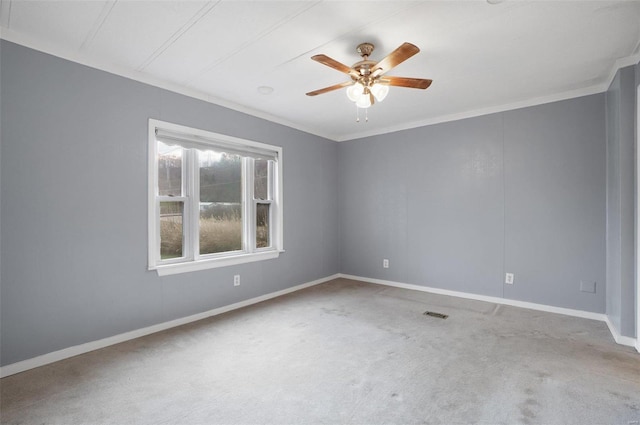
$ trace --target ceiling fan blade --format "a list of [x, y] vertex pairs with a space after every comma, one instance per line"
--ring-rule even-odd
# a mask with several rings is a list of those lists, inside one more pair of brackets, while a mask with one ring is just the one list
[[372, 68], [371, 72], [374, 77], [381, 75], [419, 52], [419, 48], [411, 43], [405, 42], [399, 47], [380, 61]]
[[350, 81], [346, 82], [327, 87], [310, 92], [306, 93], [307, 96], [314, 96], [332, 91], [345, 87], [349, 86], [353, 84], [353, 81]]
[[343, 73], [351, 75], [356, 77], [356, 78], [360, 76], [358, 72], [352, 68], [337, 61], [323, 54], [317, 54], [319, 55], [314, 55], [311, 59], [325, 65], [337, 70]]
[[382, 84], [387, 84], [391, 86], [407, 87], [409, 88], [424, 89], [428, 88], [431, 84], [433, 80], [427, 79], [409, 78], [403, 77], [387, 76], [379, 80]]

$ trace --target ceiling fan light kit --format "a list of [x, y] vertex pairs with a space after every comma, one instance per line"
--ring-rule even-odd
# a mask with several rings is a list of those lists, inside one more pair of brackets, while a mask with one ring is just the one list
[[311, 59], [349, 75], [352, 80], [307, 93], [308, 96], [314, 96], [346, 87], [346, 93], [348, 98], [355, 103], [358, 108], [366, 109], [373, 105], [375, 101], [382, 102], [389, 92], [389, 86], [395, 86], [422, 89], [428, 88], [433, 80], [390, 76], [382, 76], [388, 71], [419, 52], [419, 48], [413, 44], [405, 42], [399, 47], [379, 62], [370, 61], [369, 57], [374, 49], [374, 45], [370, 43], [361, 43], [356, 50], [363, 59], [350, 67], [345, 65], [323, 54], [315, 55]]

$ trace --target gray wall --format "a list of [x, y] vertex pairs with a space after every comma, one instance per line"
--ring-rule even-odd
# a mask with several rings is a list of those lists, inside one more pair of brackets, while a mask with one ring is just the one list
[[[629, 221], [629, 187], [628, 133], [633, 134], [635, 104], [629, 105], [629, 83], [634, 88], [640, 80], [623, 69], [607, 93], [363, 139], [339, 144], [250, 116], [73, 63], [3, 41], [0, 45], [0, 200], [0, 287], [1, 365], [6, 365], [45, 353], [212, 309], [340, 272], [357, 275], [596, 312], [606, 312], [624, 335], [634, 336], [633, 281], [629, 279]], [[147, 119], [151, 117], [284, 147], [285, 253], [276, 260], [160, 278], [146, 269], [147, 241]], [[579, 291], [579, 282], [597, 282], [595, 294]], [[505, 271], [516, 273], [514, 286], [503, 284]], [[234, 289], [231, 276], [240, 273], [243, 285]], [[390, 258], [390, 269], [382, 269], [382, 258]], [[605, 272], [607, 261], [618, 266]]]
[[[602, 313], [605, 309], [605, 243], [606, 227], [605, 96], [601, 94], [341, 143], [339, 149], [340, 190], [339, 199], [341, 269], [343, 273]], [[596, 293], [580, 292], [580, 281], [596, 283]], [[503, 284], [505, 272], [515, 272], [515, 285]], [[390, 269], [382, 269], [382, 258], [390, 259]]]
[[[3, 41], [1, 45], [1, 196], [1, 365], [5, 365], [53, 351], [212, 309], [339, 273], [337, 219], [337, 143], [230, 110], [73, 63]], [[164, 277], [147, 270], [147, 126], [149, 117], [284, 147], [285, 253], [275, 260]], [[242, 286], [233, 288], [232, 275], [241, 274]]]
[[634, 131], [636, 116], [636, 67], [631, 66], [619, 70], [606, 93], [607, 141], [607, 280], [607, 314], [611, 322], [622, 336], [635, 337], [635, 306], [636, 302], [635, 291], [635, 251], [634, 247], [635, 235], [634, 218], [635, 202], [635, 136]]

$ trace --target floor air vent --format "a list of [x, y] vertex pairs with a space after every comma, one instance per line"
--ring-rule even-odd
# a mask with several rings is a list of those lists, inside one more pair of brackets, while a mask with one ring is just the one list
[[428, 311], [427, 311], [423, 313], [424, 315], [438, 318], [442, 319], [446, 319], [448, 316], [448, 315], [440, 313]]

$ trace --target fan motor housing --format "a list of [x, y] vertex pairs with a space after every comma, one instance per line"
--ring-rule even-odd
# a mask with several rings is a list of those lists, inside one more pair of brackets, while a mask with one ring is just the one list
[[364, 60], [354, 64], [352, 67], [354, 69], [362, 76], [367, 76], [370, 74], [370, 70], [376, 63], [376, 62], [368, 60]]

